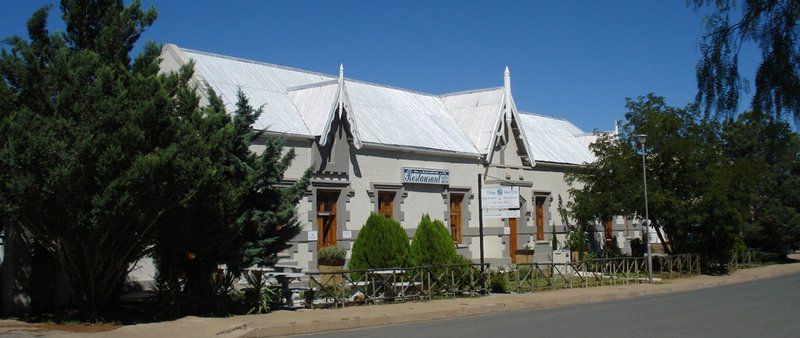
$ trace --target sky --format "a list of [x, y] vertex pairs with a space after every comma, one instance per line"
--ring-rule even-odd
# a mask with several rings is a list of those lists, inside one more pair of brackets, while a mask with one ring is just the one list
[[[697, 13], [683, 1], [452, 1], [211, 1], [141, 0], [145, 7], [154, 6], [159, 14], [158, 21], [144, 33], [141, 40], [176, 44], [182, 47], [337, 75], [340, 62], [345, 65], [345, 77], [435, 94], [502, 86], [504, 67], [510, 67], [513, 94], [518, 110], [566, 118], [585, 131], [613, 129], [614, 121], [624, 119], [626, 98], [634, 98], [652, 92], [665, 97], [670, 105], [683, 106], [694, 101], [696, 93], [695, 66], [700, 54], [698, 46], [704, 30], [702, 13]], [[0, 38], [15, 35], [25, 36], [25, 21], [35, 9], [47, 4], [54, 4], [50, 17], [51, 30], [63, 30], [57, 1], [52, 0], [0, 0]], [[752, 81], [760, 57], [759, 50], [747, 45], [740, 54], [740, 74]], [[743, 93], [740, 109], [746, 108], [751, 94]]]

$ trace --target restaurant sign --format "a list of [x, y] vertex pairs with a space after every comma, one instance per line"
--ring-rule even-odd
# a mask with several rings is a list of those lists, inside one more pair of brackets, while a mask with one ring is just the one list
[[416, 168], [403, 167], [402, 169], [401, 178], [403, 183], [431, 184], [438, 185], [449, 185], [449, 171], [447, 170], [436, 169]]

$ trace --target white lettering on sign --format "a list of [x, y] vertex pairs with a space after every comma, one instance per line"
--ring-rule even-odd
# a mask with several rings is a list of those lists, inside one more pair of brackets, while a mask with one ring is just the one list
[[439, 185], [449, 185], [449, 172], [448, 170], [402, 167], [401, 177], [402, 183], [432, 184]]
[[519, 208], [519, 187], [515, 186], [508, 186], [490, 185], [481, 188], [481, 200], [483, 209], [510, 209]]
[[345, 239], [351, 239], [352, 237], [352, 231], [342, 231], [342, 238]]
[[317, 231], [308, 231], [307, 236], [309, 237], [307, 237], [309, 241], [314, 241], [318, 240], [318, 235]]
[[514, 218], [520, 218], [520, 209], [483, 209], [483, 215], [484, 219], [493, 219]]

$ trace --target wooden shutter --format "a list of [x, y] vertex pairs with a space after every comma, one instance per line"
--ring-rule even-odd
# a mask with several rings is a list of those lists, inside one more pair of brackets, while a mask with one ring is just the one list
[[328, 191], [322, 190], [317, 192], [317, 216], [318, 238], [318, 249], [329, 246], [336, 245], [337, 241], [337, 225], [336, 220], [337, 210], [336, 206], [338, 198], [338, 191]]
[[396, 193], [391, 191], [380, 191], [378, 194], [378, 205], [379, 203], [378, 210], [379, 214], [391, 219], [393, 218], [394, 200]]
[[450, 227], [451, 237], [455, 243], [461, 243], [462, 239], [462, 205], [464, 194], [450, 194], [450, 203], [449, 207], [450, 211]]
[[541, 196], [537, 196], [535, 199], [535, 209], [536, 239], [540, 241], [544, 239], [544, 204], [547, 197]]

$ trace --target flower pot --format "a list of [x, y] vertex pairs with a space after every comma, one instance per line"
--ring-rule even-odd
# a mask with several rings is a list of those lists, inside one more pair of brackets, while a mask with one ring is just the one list
[[519, 249], [517, 250], [516, 251], [516, 263], [518, 264], [522, 264], [533, 263], [533, 260], [534, 250], [530, 249]]
[[339, 285], [343, 283], [343, 278], [342, 273], [344, 270], [344, 266], [345, 260], [327, 259], [319, 259], [318, 262], [318, 269], [321, 274], [319, 277], [319, 283], [326, 287], [328, 286]]

